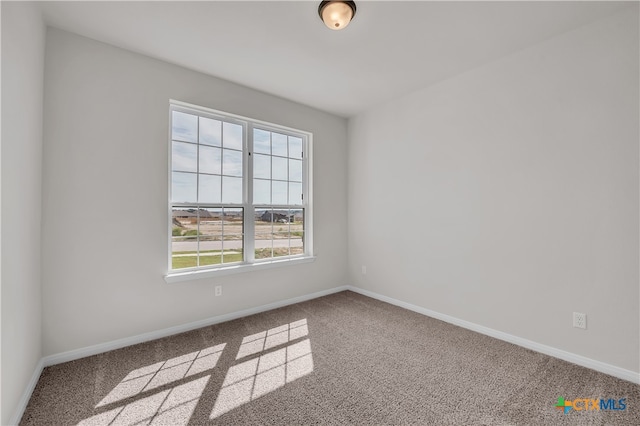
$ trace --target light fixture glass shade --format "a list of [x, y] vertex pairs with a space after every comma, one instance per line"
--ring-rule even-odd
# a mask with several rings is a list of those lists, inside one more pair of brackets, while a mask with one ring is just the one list
[[333, 30], [340, 30], [346, 27], [350, 22], [354, 15], [354, 8], [346, 2], [338, 1], [333, 1], [323, 5], [321, 3], [321, 16], [323, 21], [327, 27]]

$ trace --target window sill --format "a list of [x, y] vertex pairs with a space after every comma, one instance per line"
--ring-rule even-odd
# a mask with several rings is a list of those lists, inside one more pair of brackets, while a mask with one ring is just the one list
[[216, 277], [222, 276], [263, 270], [314, 262], [316, 256], [305, 256], [296, 258], [275, 260], [266, 262], [262, 262], [250, 264], [242, 264], [212, 269], [183, 272], [173, 272], [164, 276], [165, 281], [170, 284], [180, 282], [201, 279]]

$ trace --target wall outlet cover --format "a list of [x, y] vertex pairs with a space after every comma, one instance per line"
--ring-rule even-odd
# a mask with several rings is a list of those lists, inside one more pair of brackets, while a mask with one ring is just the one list
[[586, 329], [586, 314], [582, 313], [574, 312], [573, 315], [573, 327], [577, 328]]

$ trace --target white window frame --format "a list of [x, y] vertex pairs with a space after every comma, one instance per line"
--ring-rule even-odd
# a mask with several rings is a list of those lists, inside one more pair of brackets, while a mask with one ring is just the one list
[[[174, 100], [169, 101], [168, 160], [168, 218], [167, 222], [168, 246], [167, 272], [164, 277], [167, 283], [171, 283], [266, 269], [303, 263], [313, 262], [315, 258], [313, 248], [312, 155], [312, 133], [255, 119]], [[171, 269], [172, 261], [172, 207], [185, 203], [174, 203], [171, 198], [172, 178], [172, 111], [177, 111], [242, 125], [243, 129], [243, 204], [214, 203], [210, 204], [188, 203], [202, 208], [217, 207], [243, 207], [243, 246], [244, 260], [240, 262], [181, 269]], [[303, 180], [302, 184], [303, 198], [302, 205], [286, 206], [286, 208], [304, 209], [304, 254], [255, 260], [255, 219], [253, 199], [253, 126], [266, 130], [303, 138]], [[280, 209], [285, 207], [273, 205], [272, 209]]]

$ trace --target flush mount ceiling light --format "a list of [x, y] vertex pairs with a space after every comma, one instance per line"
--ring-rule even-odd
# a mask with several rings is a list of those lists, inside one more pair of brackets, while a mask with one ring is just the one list
[[355, 1], [339, 1], [322, 1], [319, 6], [318, 12], [322, 20], [329, 29], [336, 30], [341, 30], [347, 26], [355, 15], [356, 9]]

